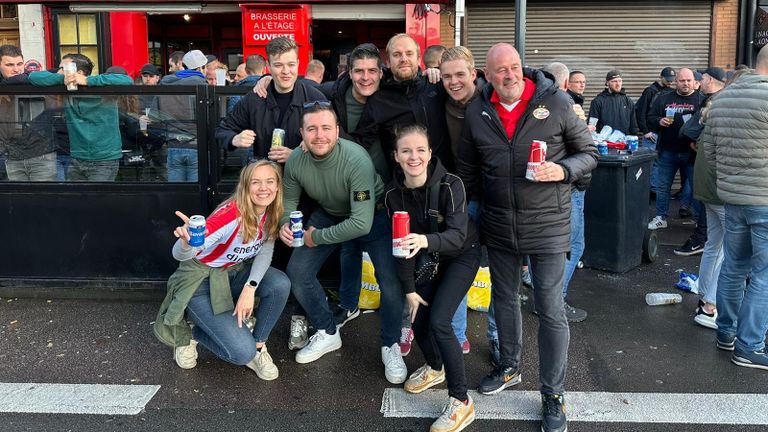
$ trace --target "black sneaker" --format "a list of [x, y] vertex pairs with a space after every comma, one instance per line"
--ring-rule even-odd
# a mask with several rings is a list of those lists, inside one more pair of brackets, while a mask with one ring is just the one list
[[564, 309], [568, 322], [581, 322], [585, 320], [588, 316], [587, 312], [581, 309], [572, 307], [568, 303], [564, 302]]
[[492, 395], [500, 392], [507, 388], [520, 383], [521, 381], [521, 376], [518, 370], [508, 367], [499, 366], [493, 369], [490, 374], [484, 377], [481, 381], [478, 391], [485, 395]]
[[703, 253], [704, 243], [697, 239], [689, 238], [682, 247], [674, 249], [674, 253], [677, 255], [682, 256], [690, 256], [697, 255]]
[[689, 208], [685, 207], [680, 207], [678, 213], [679, 217], [684, 219], [685, 218], [690, 218], [692, 215], [692, 213]]
[[735, 347], [735, 336], [731, 336], [729, 337], [718, 334], [716, 337], [716, 344], [717, 348], [722, 350], [729, 351], [734, 351]]
[[541, 432], [566, 432], [567, 430], [566, 409], [563, 395], [555, 394], [542, 394], [542, 415]]
[[358, 307], [353, 310], [348, 310], [341, 307], [337, 305], [337, 309], [334, 313], [334, 319], [338, 328], [343, 327], [346, 323], [360, 315], [360, 311]]
[[731, 358], [731, 361], [738, 366], [768, 370], [768, 356], [765, 349], [758, 351], [747, 351], [735, 350]]
[[491, 363], [494, 368], [498, 368], [500, 364], [500, 352], [499, 343], [497, 339], [490, 339], [489, 342], [489, 349], [490, 359]]

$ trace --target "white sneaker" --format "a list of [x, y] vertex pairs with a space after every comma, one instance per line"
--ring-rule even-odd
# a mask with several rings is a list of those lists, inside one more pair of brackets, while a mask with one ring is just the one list
[[400, 384], [406, 381], [407, 375], [407, 369], [401, 354], [399, 343], [395, 343], [389, 347], [382, 347], [381, 350], [382, 359], [385, 369], [385, 376], [388, 381], [393, 384]]
[[663, 228], [667, 228], [667, 220], [660, 216], [655, 216], [649, 223], [647, 227], [650, 230], [654, 230]]
[[328, 353], [340, 349], [342, 346], [342, 342], [339, 329], [334, 335], [328, 335], [325, 330], [318, 330], [315, 334], [310, 337], [308, 345], [297, 352], [295, 358], [297, 363], [303, 364], [311, 362], [316, 360]]
[[276, 379], [279, 375], [279, 371], [273, 360], [267, 350], [266, 344], [262, 348], [251, 361], [247, 364], [245, 366], [253, 370], [257, 375], [260, 378], [267, 381]]
[[460, 400], [450, 397], [448, 402], [445, 406], [440, 416], [430, 427], [430, 432], [457, 432], [463, 430], [475, 420], [475, 407], [472, 398], [468, 395], [468, 402], [466, 405]]
[[289, 350], [295, 350], [303, 348], [308, 344], [308, 324], [305, 316], [294, 315], [291, 317], [290, 334], [288, 344]]
[[185, 346], [176, 347], [174, 350], [174, 359], [178, 366], [183, 369], [191, 369], [195, 367], [197, 363], [196, 361], [198, 356], [197, 350], [196, 349], [197, 343], [194, 339], [190, 339], [190, 344]]

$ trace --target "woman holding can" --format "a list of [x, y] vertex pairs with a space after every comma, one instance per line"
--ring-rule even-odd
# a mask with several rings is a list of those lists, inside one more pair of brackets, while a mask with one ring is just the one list
[[[467, 384], [461, 347], [451, 326], [452, 317], [474, 280], [480, 261], [480, 252], [475, 225], [468, 222], [465, 190], [462, 182], [457, 176], [448, 173], [437, 158], [433, 159], [426, 129], [418, 124], [397, 130], [394, 157], [398, 165], [385, 196], [385, 203], [391, 217], [397, 211], [406, 211], [410, 215], [410, 232], [401, 243], [411, 252], [406, 258], [397, 258], [398, 272], [410, 309], [415, 339], [427, 362], [413, 373], [405, 383], [404, 389], [411, 393], [419, 393], [447, 380], [449, 399], [442, 414], [431, 426], [432, 432], [461, 430], [474, 420], [474, 403], [467, 393]], [[439, 257], [437, 273], [431, 280], [417, 284], [416, 272], [419, 253], [437, 253]], [[437, 214], [430, 212], [430, 201], [436, 204]], [[436, 219], [436, 231], [430, 216]]]
[[[181, 263], [168, 282], [168, 293], [162, 305], [154, 326], [155, 334], [161, 341], [174, 348], [174, 359], [180, 368], [189, 369], [196, 366], [198, 342], [224, 361], [250, 368], [263, 380], [272, 380], [278, 378], [279, 372], [268, 352], [265, 344], [286, 303], [290, 290], [290, 281], [284, 273], [270, 266], [274, 245], [283, 211], [281, 168], [275, 163], [265, 159], [244, 167], [241, 171], [235, 192], [214, 211], [205, 222], [205, 241], [201, 247], [190, 247], [189, 217], [180, 212], [175, 212], [184, 224], [175, 229], [174, 234], [178, 239], [173, 248], [173, 256]], [[254, 311], [254, 302], [258, 295], [259, 301], [255, 326], [252, 330], [245, 324]], [[183, 317], [187, 317], [193, 324], [192, 330]]]

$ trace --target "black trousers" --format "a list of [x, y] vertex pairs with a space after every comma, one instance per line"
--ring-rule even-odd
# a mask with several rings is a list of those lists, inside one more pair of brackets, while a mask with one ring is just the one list
[[429, 305], [419, 307], [412, 329], [417, 343], [428, 365], [433, 369], [438, 370], [445, 366], [445, 370], [449, 396], [462, 400], [467, 400], [467, 383], [462, 351], [451, 324], [452, 319], [459, 305], [469, 289], [478, 271], [481, 256], [480, 245], [474, 245], [459, 256], [446, 260], [441, 260], [438, 269], [438, 273], [432, 283], [417, 288], [417, 292]]

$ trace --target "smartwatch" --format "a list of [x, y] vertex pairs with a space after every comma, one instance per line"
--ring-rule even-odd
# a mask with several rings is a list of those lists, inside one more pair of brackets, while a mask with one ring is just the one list
[[258, 284], [259, 283], [254, 280], [250, 280], [249, 279], [248, 284], [255, 289], [257, 288]]

